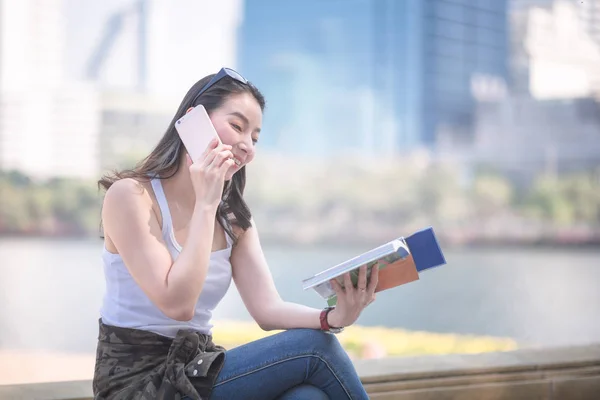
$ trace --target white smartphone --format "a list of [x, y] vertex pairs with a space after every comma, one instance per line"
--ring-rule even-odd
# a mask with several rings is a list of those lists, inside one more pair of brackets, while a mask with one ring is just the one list
[[220, 141], [219, 137], [205, 109], [202, 105], [198, 105], [175, 122], [175, 127], [185, 147], [193, 162], [198, 162], [203, 153], [207, 148], [210, 142], [216, 137]]

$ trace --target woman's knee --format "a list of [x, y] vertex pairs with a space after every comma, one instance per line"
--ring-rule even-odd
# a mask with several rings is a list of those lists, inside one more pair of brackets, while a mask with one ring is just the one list
[[286, 332], [289, 340], [297, 343], [298, 347], [305, 349], [309, 349], [314, 353], [323, 355], [328, 354], [332, 355], [341, 354], [346, 355], [345, 351], [342, 347], [337, 337], [333, 334], [314, 329], [294, 329]]

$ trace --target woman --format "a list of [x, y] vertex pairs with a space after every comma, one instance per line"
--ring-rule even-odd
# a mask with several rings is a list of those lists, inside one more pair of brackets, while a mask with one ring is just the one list
[[[94, 383], [95, 398], [100, 399], [277, 399], [366, 399], [367, 395], [347, 355], [332, 333], [354, 323], [364, 308], [373, 300], [378, 275], [375, 270], [368, 287], [365, 271], [361, 271], [357, 288], [353, 287], [347, 275], [344, 290], [336, 281], [332, 281], [338, 296], [337, 308], [320, 310], [283, 301], [274, 286], [249, 209], [244, 201], [245, 166], [252, 161], [259, 137], [265, 103], [263, 96], [253, 85], [231, 69], [222, 69], [218, 74], [205, 77], [189, 90], [163, 137], [151, 154], [134, 169], [103, 177], [98, 184], [106, 190], [102, 213], [104, 236], [103, 262], [106, 281], [106, 292], [101, 314]], [[226, 293], [232, 277], [249, 312], [262, 329], [284, 332], [226, 351], [212, 342], [210, 321], [213, 310]], [[200, 159], [191, 161], [174, 127], [174, 122], [199, 104], [205, 107], [222, 142], [212, 141]]]

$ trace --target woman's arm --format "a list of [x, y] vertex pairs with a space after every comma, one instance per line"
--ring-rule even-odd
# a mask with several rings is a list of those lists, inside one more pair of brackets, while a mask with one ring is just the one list
[[102, 217], [106, 236], [118, 251], [133, 278], [146, 294], [166, 316], [176, 320], [187, 321], [193, 317], [196, 304], [202, 290], [207, 273], [214, 234], [214, 224], [217, 208], [222, 196], [225, 174], [233, 164], [231, 146], [222, 144], [215, 138], [207, 148], [200, 159], [195, 164], [187, 155], [187, 163], [190, 173], [191, 184], [195, 193], [195, 203], [189, 225], [187, 238], [182, 250], [174, 263], [162, 238], [161, 229], [152, 208], [152, 200], [148, 192], [143, 186], [133, 179], [123, 179], [116, 182], [109, 188], [105, 196]]
[[316, 329], [320, 328], [319, 318], [320, 310], [297, 304], [286, 302], [282, 300], [276, 288], [262, 249], [254, 223], [240, 237], [237, 244], [232, 252], [231, 259], [234, 280], [243, 301], [250, 314], [261, 328], [265, 330], [300, 328], [311, 328]]
[[[249, 312], [261, 328], [265, 330], [277, 330], [282, 329], [305, 328], [319, 329], [321, 310], [294, 303], [283, 301], [277, 291], [261, 247], [258, 234], [253, 224], [240, 238], [232, 253], [231, 259], [234, 280], [243, 301]], [[358, 317], [363, 309], [374, 300], [374, 292], [378, 278], [378, 272], [376, 268], [372, 272], [371, 284], [366, 288], [366, 273], [363, 269], [359, 275], [359, 288], [344, 291], [334, 280], [332, 283], [338, 295], [338, 304], [335, 310], [329, 312], [328, 321], [331, 326], [340, 327], [351, 325]], [[350, 280], [349, 273], [344, 279]]]
[[178, 258], [174, 263], [163, 239], [159, 223], [153, 210], [151, 197], [142, 185], [130, 178], [116, 181], [107, 192], [104, 201], [102, 216], [105, 235], [116, 248], [133, 278], [146, 294], [167, 317], [177, 320], [190, 320], [193, 316], [194, 308], [203, 286], [207, 273], [214, 230], [214, 222], [216, 209], [199, 203], [195, 209], [189, 225], [188, 237]]

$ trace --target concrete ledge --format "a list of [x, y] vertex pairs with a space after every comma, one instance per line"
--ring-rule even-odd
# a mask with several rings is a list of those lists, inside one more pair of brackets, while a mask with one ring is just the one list
[[456, 355], [390, 358], [379, 360], [357, 361], [356, 367], [372, 399], [424, 400], [435, 399], [453, 400], [458, 399], [464, 400], [535, 399], [588, 399], [595, 400], [600, 399], [600, 344], [564, 348], [528, 349], [499, 353], [487, 353], [475, 355]]
[[[563, 348], [529, 349], [498, 353], [486, 353], [474, 355], [462, 355], [403, 357], [355, 361], [356, 367], [372, 400], [429, 400], [433, 399], [456, 400], [499, 400], [508, 399], [555, 400], [570, 399], [595, 400], [600, 399], [600, 344]], [[91, 380], [79, 381], [0, 386], [0, 399], [55, 400], [92, 400]]]
[[92, 400], [92, 385], [91, 380], [84, 380], [82, 381], [56, 382], [46, 383], [27, 384], [17, 385], [0, 385], [0, 400], [83, 400]]

